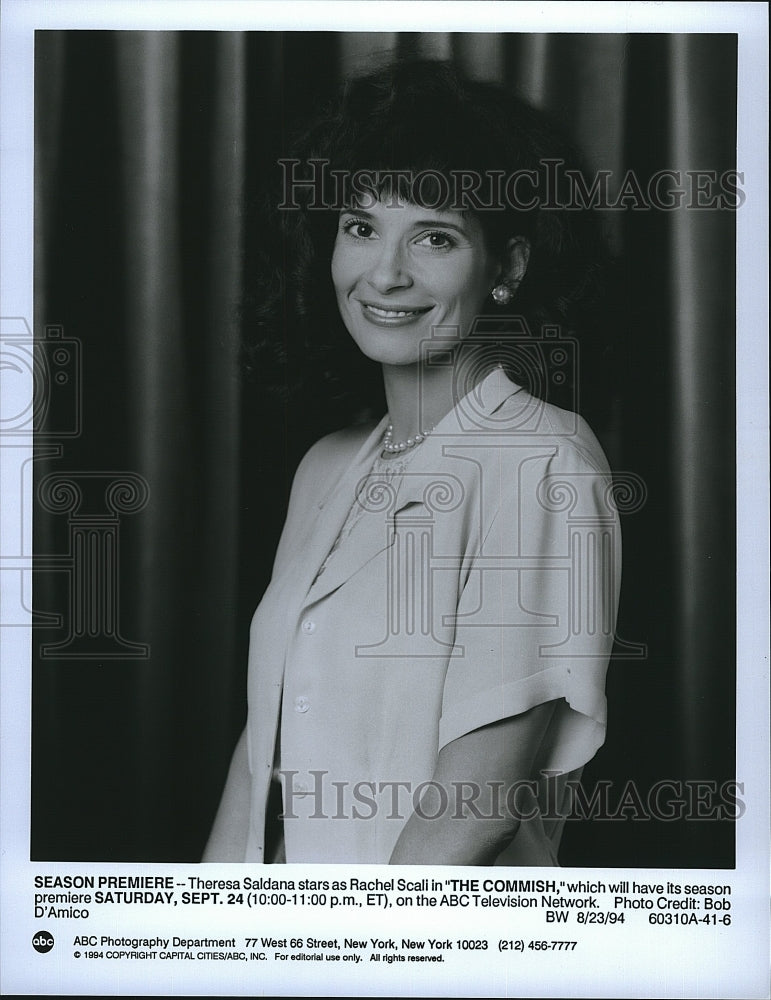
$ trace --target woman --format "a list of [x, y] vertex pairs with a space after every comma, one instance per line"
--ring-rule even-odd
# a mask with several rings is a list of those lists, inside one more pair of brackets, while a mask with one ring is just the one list
[[[284, 352], [298, 342], [306, 363], [327, 373], [352, 346], [381, 368], [387, 415], [325, 436], [310, 449], [297, 471], [271, 582], [252, 622], [248, 685], [249, 719], [236, 751], [204, 860], [555, 865], [570, 783], [604, 741], [604, 678], [612, 642], [620, 569], [620, 544], [605, 456], [583, 419], [540, 398], [569, 374], [573, 343], [555, 327], [587, 296], [597, 268], [585, 216], [561, 205], [560, 147], [540, 116], [497, 88], [461, 80], [448, 66], [413, 62], [350, 83], [339, 104], [304, 137], [295, 156], [284, 161], [282, 251], [303, 263], [286, 276]], [[364, 371], [348, 368], [351, 401], [369, 392]], [[321, 323], [324, 352], [312, 349]]]

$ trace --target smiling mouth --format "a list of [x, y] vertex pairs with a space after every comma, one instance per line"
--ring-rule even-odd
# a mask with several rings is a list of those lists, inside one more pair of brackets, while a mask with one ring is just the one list
[[429, 311], [432, 307], [422, 307], [410, 309], [397, 307], [387, 308], [368, 303], [360, 302], [364, 313], [374, 318], [382, 320], [401, 320], [415, 318], [424, 314]]

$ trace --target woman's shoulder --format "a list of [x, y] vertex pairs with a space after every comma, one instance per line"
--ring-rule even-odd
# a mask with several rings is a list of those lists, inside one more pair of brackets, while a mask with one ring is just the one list
[[566, 410], [547, 403], [544, 408], [543, 420], [545, 433], [549, 434], [561, 444], [564, 453], [570, 453], [575, 461], [599, 473], [609, 474], [610, 470], [606, 455], [597, 437], [587, 421], [578, 413]]
[[567, 462], [604, 474], [609, 474], [608, 461], [599, 440], [588, 423], [579, 413], [565, 409], [533, 395], [523, 388], [506, 400], [497, 418], [513, 436], [524, 444], [537, 445], [549, 448], [557, 465]]
[[518, 465], [524, 453], [522, 449], [536, 447], [543, 450], [545, 455], [553, 457], [552, 465], [582, 465], [596, 472], [608, 474], [608, 463], [602, 447], [587, 421], [575, 411], [562, 408], [535, 394], [511, 379], [506, 371], [500, 367], [493, 370], [473, 393], [464, 398], [459, 407], [459, 420], [463, 429], [478, 437], [488, 434], [499, 443], [511, 446], [488, 450], [488, 454], [497, 454], [498, 460]]
[[377, 420], [349, 426], [326, 435], [312, 445], [301, 460], [295, 475], [295, 484], [301, 486], [309, 480], [319, 486], [327, 481], [334, 481], [351, 462], [377, 425]]
[[306, 453], [301, 464], [312, 464], [322, 462], [344, 462], [349, 459], [353, 458], [375, 428], [378, 422], [373, 420], [365, 423], [351, 425], [326, 435], [313, 444]]

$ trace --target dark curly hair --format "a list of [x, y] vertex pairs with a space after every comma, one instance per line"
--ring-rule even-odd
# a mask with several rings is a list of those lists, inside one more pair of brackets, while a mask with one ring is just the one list
[[[347, 81], [340, 97], [297, 134], [278, 172], [284, 188], [257, 211], [260, 237], [257, 262], [249, 264], [248, 274], [257, 274], [244, 308], [244, 359], [247, 372], [258, 384], [281, 392], [286, 400], [301, 396], [304, 412], [324, 414], [324, 424], [339, 425], [382, 407], [379, 367], [360, 354], [340, 319], [329, 269], [340, 207], [351, 202], [350, 178], [365, 171], [374, 192], [383, 198], [391, 193], [431, 208], [449, 207], [477, 213], [491, 251], [502, 254], [510, 236], [526, 236], [531, 248], [529, 266], [510, 308], [523, 318], [534, 336], [546, 322], [567, 332], [580, 327], [588, 309], [597, 299], [606, 254], [593, 212], [571, 208], [563, 164], [580, 169], [580, 159], [545, 116], [500, 86], [465, 79], [450, 63], [411, 60]], [[462, 205], [456, 204], [458, 183], [441, 183], [460, 174], [490, 180], [518, 175], [527, 180], [527, 199], [467, 195]], [[489, 311], [504, 332], [508, 323], [491, 301]], [[419, 191], [410, 179], [422, 175]]]

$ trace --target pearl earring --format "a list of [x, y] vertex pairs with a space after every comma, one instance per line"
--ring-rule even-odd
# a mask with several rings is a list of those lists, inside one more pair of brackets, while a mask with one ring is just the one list
[[502, 283], [495, 286], [492, 290], [492, 296], [497, 305], [504, 306], [510, 302], [512, 298], [512, 291], [506, 284]]

